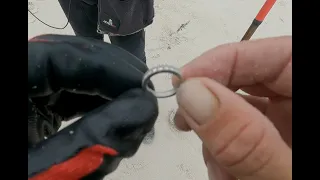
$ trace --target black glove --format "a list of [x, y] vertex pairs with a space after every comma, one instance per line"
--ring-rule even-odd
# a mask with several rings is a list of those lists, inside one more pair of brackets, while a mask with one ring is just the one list
[[[129, 53], [115, 46], [100, 41], [71, 36], [53, 35], [43, 35], [30, 40], [28, 47], [28, 93], [29, 121], [28, 133], [38, 132], [32, 135], [28, 135], [28, 141], [30, 145], [28, 149], [28, 178], [33, 180], [42, 179], [74, 180], [79, 179], [101, 179], [116, 168], [122, 158], [131, 156], [136, 152], [145, 136], [152, 128], [158, 115], [158, 107], [156, 98], [148, 92], [141, 89], [141, 83], [142, 77], [147, 68], [140, 60]], [[80, 115], [84, 115], [81, 119], [45, 140], [39, 143], [39, 135], [39, 131], [48, 130], [44, 124], [51, 124], [46, 120], [48, 114], [54, 115], [63, 120]], [[36, 122], [37, 118], [42, 118], [44, 123], [40, 126], [30, 122]], [[50, 131], [55, 132], [57, 128], [53, 127]], [[43, 113], [44, 109], [48, 113]]]

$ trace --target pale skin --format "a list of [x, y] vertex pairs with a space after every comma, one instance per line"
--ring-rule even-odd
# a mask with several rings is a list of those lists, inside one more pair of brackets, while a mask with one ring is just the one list
[[[208, 169], [209, 180], [292, 180], [292, 174], [292, 47], [292, 37], [282, 37], [272, 38], [228, 44], [209, 50], [186, 65], [181, 69], [184, 80], [177, 92], [177, 99], [179, 106], [175, 119], [177, 128], [184, 131], [193, 130], [203, 142], [203, 156]], [[244, 91], [250, 95], [241, 95], [234, 92], [239, 89]], [[174, 84], [178, 83], [175, 78]]]

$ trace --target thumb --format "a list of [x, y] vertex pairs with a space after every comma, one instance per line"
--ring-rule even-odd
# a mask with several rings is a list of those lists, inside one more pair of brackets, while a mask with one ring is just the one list
[[[210, 153], [214, 160], [229, 173], [241, 180], [283, 180], [292, 179], [292, 151], [282, 139], [279, 133], [269, 120], [262, 114], [238, 95], [220, 84], [207, 78], [196, 78], [185, 81], [178, 90], [177, 95], [177, 99], [179, 106], [178, 114], [179, 118], [175, 121], [184, 121], [200, 138], [203, 142], [204, 146]], [[209, 158], [206, 163], [212, 163]]]

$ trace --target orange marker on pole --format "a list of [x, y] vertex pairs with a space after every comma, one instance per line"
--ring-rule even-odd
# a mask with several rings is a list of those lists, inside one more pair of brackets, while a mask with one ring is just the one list
[[263, 21], [273, 6], [275, 4], [276, 0], [266, 0], [266, 1], [258, 13], [250, 26], [247, 30], [245, 34], [241, 40], [241, 41], [248, 40], [250, 39], [256, 30]]

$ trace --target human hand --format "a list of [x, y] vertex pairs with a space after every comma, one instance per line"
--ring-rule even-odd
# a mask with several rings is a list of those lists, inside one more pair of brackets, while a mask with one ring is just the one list
[[[194, 130], [203, 142], [203, 152], [204, 160], [207, 166], [210, 180], [231, 180], [235, 179], [246, 180], [287, 180], [292, 179], [292, 151], [291, 147], [292, 141], [292, 37], [278, 37], [223, 45], [206, 52], [182, 68], [182, 75], [185, 80], [180, 86], [177, 92], [177, 99], [179, 106], [175, 119], [176, 126], [183, 131]], [[234, 93], [239, 88], [250, 95], [242, 95]]]
[[28, 178], [33, 180], [46, 178], [65, 180], [80, 179], [84, 178], [95, 179], [100, 179], [115, 169], [122, 158], [131, 156], [136, 152], [145, 136], [152, 129], [158, 114], [158, 107], [156, 98], [151, 94], [141, 89], [141, 82], [143, 75], [147, 68], [141, 61], [129, 53], [115, 46], [102, 42], [73, 36], [53, 35], [43, 35], [32, 39], [28, 45], [28, 102], [33, 103], [35, 107], [45, 107], [54, 113], [66, 119], [79, 114], [84, 115], [81, 119], [43, 141], [28, 149]]

